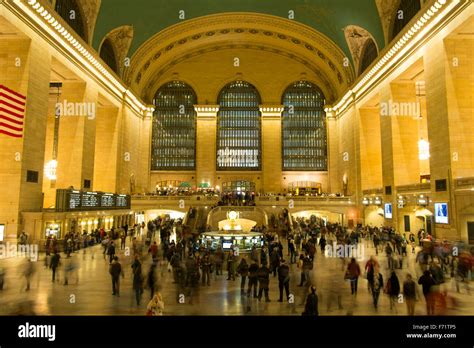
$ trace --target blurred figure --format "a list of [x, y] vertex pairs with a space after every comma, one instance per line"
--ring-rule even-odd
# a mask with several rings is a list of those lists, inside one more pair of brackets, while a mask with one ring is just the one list
[[316, 288], [313, 286], [310, 287], [310, 292], [307, 296], [305, 306], [304, 312], [301, 314], [304, 316], [317, 316], [319, 315], [318, 306], [318, 297], [316, 293]]
[[396, 306], [397, 301], [400, 293], [400, 285], [399, 280], [395, 272], [396, 271], [392, 271], [390, 278], [387, 281], [385, 292], [389, 296], [390, 306], [390, 310], [395, 309], [395, 313], [397, 313]]
[[[70, 258], [69, 259], [67, 258], [64, 263], [64, 285], [68, 285], [69, 278], [73, 275], [74, 271], [78, 268], [77, 264], [74, 259]], [[76, 275], [76, 285], [78, 282], [78, 272]]]
[[163, 315], [164, 307], [164, 303], [161, 294], [158, 292], [156, 292], [150, 301], [147, 306], [147, 316], [161, 316]]
[[383, 289], [383, 277], [381, 273], [379, 273], [379, 268], [375, 266], [374, 270], [373, 279], [372, 292], [373, 304], [376, 311], [378, 308], [378, 301], [381, 289]]
[[4, 267], [3, 269], [0, 265], [0, 291], [2, 291], [4, 287], [5, 272]]
[[111, 241], [110, 244], [107, 249], [107, 254], [109, 257], [109, 264], [111, 264], [115, 255], [116, 251], [115, 249], [115, 245], [113, 241]]
[[403, 284], [403, 294], [407, 309], [407, 315], [412, 316], [414, 315], [415, 311], [415, 306], [417, 295], [417, 291], [416, 284], [413, 280], [411, 274], [407, 274], [405, 282]]
[[350, 279], [351, 293], [353, 295], [357, 295], [358, 281], [360, 274], [361, 273], [360, 268], [355, 258], [351, 258], [351, 260], [347, 268], [346, 273], [346, 278]]
[[422, 285], [422, 290], [425, 298], [427, 313], [427, 315], [433, 315], [434, 313], [434, 303], [435, 297], [433, 293], [432, 294], [433, 288], [436, 284], [435, 280], [434, 280], [429, 271], [424, 271], [423, 275], [419, 278], [418, 283], [418, 284]]
[[227, 280], [235, 280], [235, 258], [234, 251], [231, 249], [228, 254], [227, 257], [227, 266], [228, 276]]
[[141, 262], [139, 260], [137, 255], [135, 255], [135, 258], [134, 262], [131, 267], [133, 271], [133, 289], [135, 293], [136, 302], [138, 307], [140, 304], [141, 298], [143, 291], [143, 283], [142, 266]]
[[52, 282], [54, 282], [55, 281], [56, 271], [60, 264], [60, 254], [55, 252], [52, 254], [51, 259], [49, 267], [52, 271]]
[[200, 265], [202, 272], [202, 283], [203, 287], [205, 285], [210, 286], [210, 275], [212, 271], [212, 265], [209, 254], [207, 252], [206, 254], [203, 258]]
[[24, 290], [29, 291], [30, 289], [30, 284], [31, 278], [35, 272], [36, 270], [36, 268], [34, 264], [31, 260], [32, 259], [27, 259], [26, 263], [24, 265], [24, 269], [23, 274], [25, 278], [26, 282], [26, 289]]
[[155, 293], [156, 284], [157, 280], [156, 273], [156, 265], [153, 263], [152, 263], [149, 270], [147, 277], [147, 283], [148, 287], [150, 290], [150, 297], [152, 300]]
[[248, 270], [249, 272], [249, 278], [247, 292], [247, 296], [250, 297], [251, 295], [252, 289], [253, 287], [253, 298], [257, 298], [258, 273], [259, 268], [258, 265], [258, 260], [253, 260], [252, 264], [250, 265]]
[[237, 272], [241, 277], [241, 295], [244, 295], [245, 293], [245, 289], [246, 279], [249, 273], [249, 266], [246, 261], [245, 258], [242, 258], [240, 263], [237, 268]]

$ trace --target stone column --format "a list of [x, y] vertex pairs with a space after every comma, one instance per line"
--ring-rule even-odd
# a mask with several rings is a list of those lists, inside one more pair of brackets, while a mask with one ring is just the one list
[[195, 109], [197, 113], [196, 138], [196, 184], [198, 187], [201, 182], [209, 182], [211, 187], [216, 186], [216, 174], [217, 146], [216, 142], [217, 136], [217, 114], [219, 109], [219, 105], [195, 105]]
[[261, 105], [260, 109], [262, 116], [262, 131], [261, 135], [262, 147], [262, 165], [263, 187], [263, 192], [272, 192], [276, 193], [282, 191], [282, 131], [281, 118], [284, 107], [280, 105]]

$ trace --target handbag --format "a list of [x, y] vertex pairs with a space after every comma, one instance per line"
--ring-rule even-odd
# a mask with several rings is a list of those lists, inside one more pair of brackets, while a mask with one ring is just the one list
[[345, 273], [344, 278], [344, 280], [350, 280], [352, 278], [349, 270], [348, 269]]

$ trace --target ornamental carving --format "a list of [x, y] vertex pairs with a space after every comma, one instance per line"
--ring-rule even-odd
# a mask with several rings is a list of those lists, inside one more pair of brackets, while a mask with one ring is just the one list
[[344, 28], [344, 34], [352, 56], [354, 64], [359, 75], [361, 72], [358, 71], [360, 66], [360, 62], [363, 54], [363, 50], [365, 46], [367, 41], [371, 39], [375, 42], [373, 36], [365, 29], [355, 25], [351, 25]]

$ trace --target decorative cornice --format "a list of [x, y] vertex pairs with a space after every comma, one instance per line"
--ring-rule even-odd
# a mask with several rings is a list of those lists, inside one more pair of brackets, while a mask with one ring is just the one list
[[361, 75], [353, 85], [339, 101], [333, 105], [326, 106], [325, 111], [340, 115], [357, 100], [362, 97], [370, 90], [377, 86], [386, 74], [394, 69], [399, 64], [401, 59], [416, 50], [423, 41], [428, 39], [425, 37], [432, 34], [445, 24], [444, 20], [447, 18], [454, 9], [458, 9], [462, 6], [470, 6], [471, 0], [431, 0], [432, 5], [427, 5], [424, 11], [412, 20], [406, 28], [397, 37], [390, 46], [387, 46], [379, 56], [372, 64], [365, 74]]
[[13, 2], [4, 2], [5, 7], [16, 15], [19, 14], [29, 20], [34, 27], [40, 29], [39, 33], [45, 37], [47, 41], [51, 41], [67, 54], [69, 59], [73, 60], [86, 71], [120, 100], [124, 100], [133, 110], [142, 116], [151, 108], [145, 104], [131, 91], [124, 84], [106, 65], [95, 51], [75, 33], [63, 19], [59, 17], [48, 2], [41, 3], [37, 0], [16, 0]]
[[284, 109], [284, 105], [261, 105], [260, 108], [260, 112], [262, 113], [262, 117], [265, 118], [281, 118], [281, 115]]
[[220, 107], [219, 105], [194, 105], [195, 110], [198, 118], [216, 118]]

